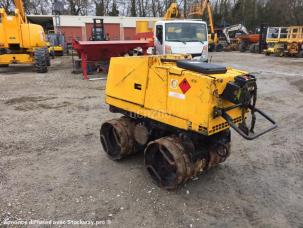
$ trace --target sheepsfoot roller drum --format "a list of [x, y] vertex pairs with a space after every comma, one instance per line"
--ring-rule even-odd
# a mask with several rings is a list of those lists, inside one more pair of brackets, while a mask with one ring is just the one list
[[[110, 107], [111, 112], [123, 114], [122, 118], [107, 121], [102, 124], [100, 132], [100, 138], [103, 149], [112, 160], [119, 160], [137, 152], [144, 152], [144, 160], [147, 171], [157, 185], [167, 189], [174, 189], [203, 172], [225, 161], [230, 155], [231, 128], [248, 140], [252, 140], [276, 128], [276, 122], [256, 107], [257, 93], [256, 77], [245, 72], [238, 70], [191, 60], [188, 56], [176, 55], [160, 56], [120, 57], [111, 59], [106, 89], [106, 102]], [[268, 125], [264, 127], [262, 131], [255, 132], [256, 118], [257, 113], [267, 121]]]

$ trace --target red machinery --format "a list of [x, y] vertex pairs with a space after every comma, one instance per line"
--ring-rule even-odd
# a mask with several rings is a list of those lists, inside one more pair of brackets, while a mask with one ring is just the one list
[[109, 61], [111, 57], [123, 56], [130, 51], [136, 48], [142, 48], [143, 54], [146, 54], [148, 48], [153, 46], [152, 42], [145, 40], [136, 40], [114, 41], [79, 41], [73, 40], [72, 45], [73, 49], [77, 51], [78, 54], [81, 59], [82, 64], [83, 76], [84, 80], [89, 79], [87, 75], [87, 62], [92, 62]]
[[239, 51], [241, 52], [245, 52], [246, 50], [250, 50], [251, 52], [255, 52], [254, 49], [257, 44], [258, 46], [258, 44], [260, 40], [260, 34], [244, 34], [237, 37], [240, 43], [239, 46]]

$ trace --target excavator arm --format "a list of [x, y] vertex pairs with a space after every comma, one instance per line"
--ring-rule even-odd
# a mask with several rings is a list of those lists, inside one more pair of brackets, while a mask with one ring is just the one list
[[214, 33], [214, 28], [213, 17], [212, 13], [211, 4], [209, 0], [202, 0], [201, 3], [198, 3], [194, 4], [190, 7], [190, 11], [189, 15], [192, 16], [198, 16], [203, 17], [205, 13], [206, 9], [208, 14], [209, 20], [209, 24], [211, 32], [212, 33]]
[[27, 23], [27, 19], [24, 7], [23, 0], [14, 0], [15, 8], [15, 9], [19, 11], [19, 14], [23, 22], [23, 23]]
[[168, 9], [167, 10], [164, 16], [164, 20], [168, 20], [172, 18], [178, 18], [180, 15], [178, 8], [178, 7], [177, 3], [172, 3]]
[[217, 41], [217, 39], [215, 34], [213, 18], [212, 10], [210, 1], [208, 0], [202, 0], [201, 3], [195, 4], [194, 4], [191, 6], [189, 15], [192, 16], [198, 16], [202, 17], [204, 16], [206, 9], [207, 11], [209, 20], [209, 24], [212, 41], [213, 39], [216, 43]]
[[214, 25], [212, 11], [211, 6], [209, 0], [207, 0], [203, 2], [207, 5], [207, 6], [209, 21], [210, 30], [213, 35], [215, 31], [214, 29]]

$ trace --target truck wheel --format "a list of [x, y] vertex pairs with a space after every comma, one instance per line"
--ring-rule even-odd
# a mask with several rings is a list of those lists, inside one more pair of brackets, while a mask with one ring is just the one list
[[9, 67], [9, 64], [0, 64], [0, 67]]
[[283, 57], [284, 55], [284, 54], [283, 50], [276, 50], [275, 55], [277, 57]]
[[255, 44], [255, 53], [259, 53], [260, 48], [258, 44]]
[[45, 48], [45, 54], [47, 62], [47, 66], [50, 66], [51, 65], [50, 56], [47, 48]]
[[47, 66], [51, 66], [50, 56], [48, 54], [46, 58], [47, 58]]
[[134, 56], [134, 50], [129, 50], [128, 53], [129, 56]]
[[54, 58], [55, 60], [55, 53], [52, 49], [49, 53], [49, 54], [53, 60]]
[[250, 45], [249, 49], [250, 53], [256, 53], [255, 46], [253, 43], [252, 45]]
[[259, 45], [257, 44], [251, 44], [249, 47], [249, 51], [252, 53], [259, 53]]
[[239, 51], [242, 52], [246, 52], [247, 50], [247, 46], [248, 46], [246, 42], [241, 42], [239, 46]]
[[47, 66], [47, 56], [46, 52], [44, 48], [37, 48], [34, 53], [34, 57], [35, 63], [34, 62], [35, 69], [37, 73], [46, 73], [48, 71]]

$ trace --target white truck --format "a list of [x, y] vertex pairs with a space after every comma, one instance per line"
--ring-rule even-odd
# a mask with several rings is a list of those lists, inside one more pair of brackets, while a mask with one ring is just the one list
[[193, 58], [197, 58], [207, 62], [208, 58], [208, 36], [207, 25], [204, 21], [184, 20], [165, 20], [156, 22], [154, 32], [154, 54], [191, 54]]

